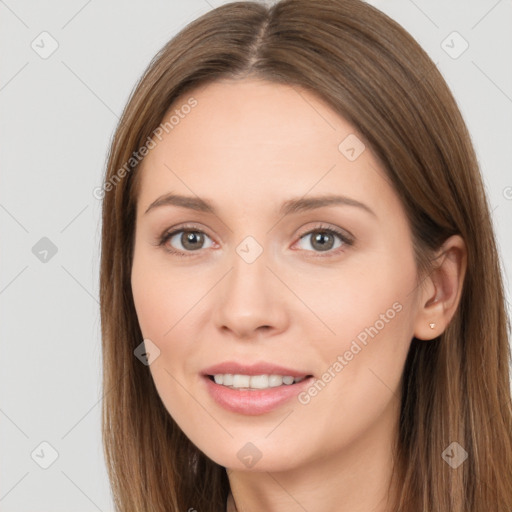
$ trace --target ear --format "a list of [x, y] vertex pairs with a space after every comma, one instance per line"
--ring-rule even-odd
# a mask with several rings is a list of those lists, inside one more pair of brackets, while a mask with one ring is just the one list
[[[458, 235], [453, 235], [446, 240], [438, 251], [434, 261], [434, 267], [422, 284], [419, 296], [418, 309], [414, 327], [414, 337], [423, 340], [431, 340], [441, 335], [448, 325], [454, 315], [460, 300], [467, 266], [467, 252], [464, 240]], [[431, 324], [436, 324], [432, 329]]]

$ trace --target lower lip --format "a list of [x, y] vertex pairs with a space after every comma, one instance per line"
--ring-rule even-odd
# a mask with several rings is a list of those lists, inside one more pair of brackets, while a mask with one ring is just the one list
[[214, 400], [222, 407], [232, 412], [248, 415], [258, 415], [270, 412], [299, 394], [302, 391], [311, 384], [313, 377], [306, 378], [300, 382], [290, 385], [283, 385], [260, 390], [238, 390], [217, 384], [207, 376], [202, 376], [205, 380], [208, 391]]

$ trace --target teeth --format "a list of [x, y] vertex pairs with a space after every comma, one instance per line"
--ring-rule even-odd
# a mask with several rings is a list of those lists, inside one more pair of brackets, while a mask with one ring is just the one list
[[233, 385], [233, 375], [229, 374], [230, 375], [220, 375], [222, 382], [219, 383], [228, 386]]
[[233, 374], [233, 382], [232, 386], [238, 388], [245, 388], [250, 387], [250, 376], [244, 375], [235, 374], [234, 376]]
[[278, 375], [271, 375], [268, 377], [268, 381], [269, 387], [276, 387], [282, 385], [283, 381], [282, 377]]
[[267, 375], [259, 375], [253, 376], [238, 374], [215, 374], [214, 379], [215, 383], [236, 389], [266, 389], [283, 385], [291, 385], [294, 383], [301, 382], [305, 377], [294, 378], [293, 376]]

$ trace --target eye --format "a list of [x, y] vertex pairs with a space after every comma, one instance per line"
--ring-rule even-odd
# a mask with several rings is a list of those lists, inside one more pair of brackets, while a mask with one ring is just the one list
[[336, 254], [344, 250], [345, 246], [349, 246], [353, 245], [353, 240], [337, 229], [320, 226], [307, 232], [300, 237], [299, 244], [302, 244], [301, 249], [309, 250], [307, 247], [308, 243], [312, 247], [314, 252], [327, 252]]
[[[161, 246], [169, 253], [179, 256], [194, 256], [194, 252], [199, 253], [201, 249], [209, 248], [213, 246], [213, 241], [205, 232], [194, 226], [182, 226], [179, 228], [165, 233], [157, 239], [157, 245]], [[335, 255], [345, 250], [347, 246], [353, 245], [354, 241], [352, 237], [335, 228], [325, 226], [321, 225], [303, 234], [298, 241], [300, 248], [309, 252], [326, 253], [325, 256]], [[312, 250], [307, 248], [308, 243], [313, 248]]]
[[[202, 231], [193, 227], [182, 227], [180, 228], [164, 234], [159, 241], [159, 245], [164, 246], [165, 250], [171, 253], [181, 256], [189, 256], [189, 253], [213, 246], [211, 238]], [[210, 240], [210, 244], [205, 246], [204, 244], [206, 240]]]

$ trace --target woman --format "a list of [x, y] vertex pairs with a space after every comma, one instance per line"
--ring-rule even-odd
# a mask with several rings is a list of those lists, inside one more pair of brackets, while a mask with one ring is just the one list
[[512, 424], [507, 321], [500, 268], [489, 210], [471, 141], [455, 101], [431, 59], [403, 29], [378, 10], [358, 0], [284, 0], [270, 7], [250, 2], [231, 3], [213, 10], [184, 28], [155, 58], [130, 97], [112, 144], [104, 186], [101, 280], [101, 305], [104, 366], [103, 436], [106, 458], [117, 510], [152, 511], [409, 511], [472, 512], [512, 510]]

